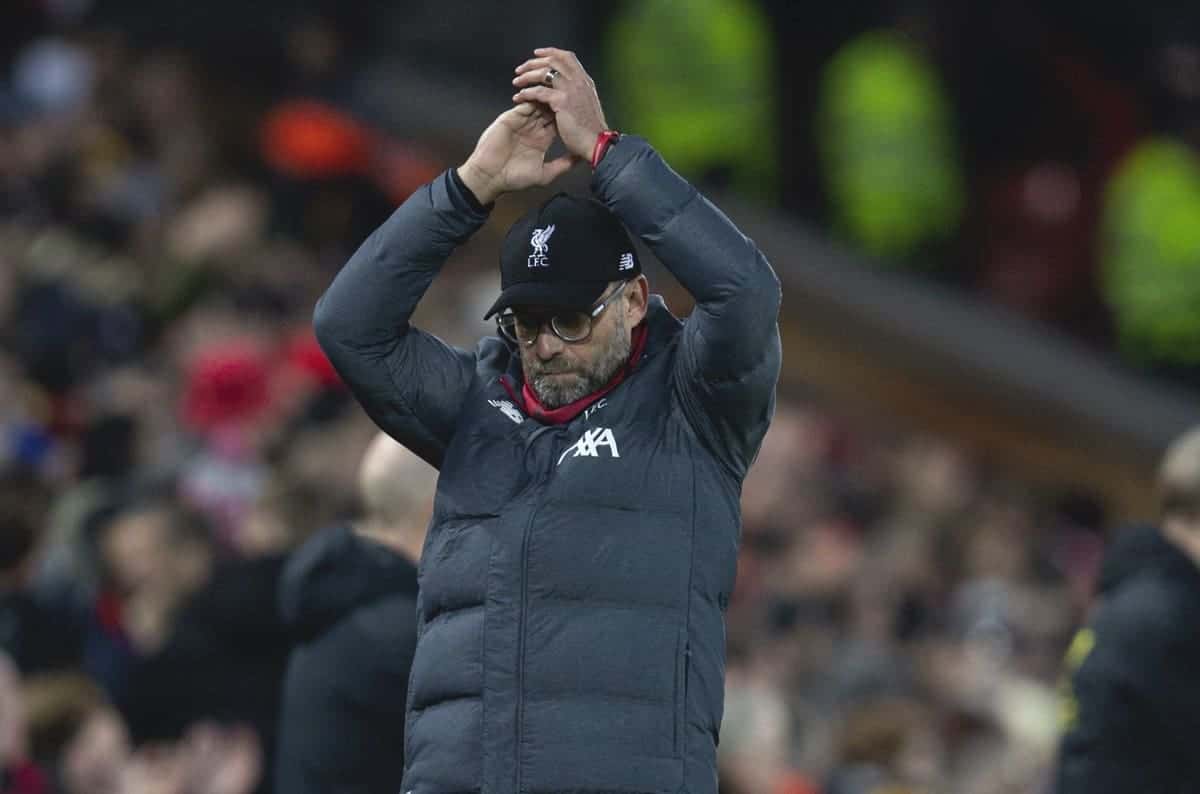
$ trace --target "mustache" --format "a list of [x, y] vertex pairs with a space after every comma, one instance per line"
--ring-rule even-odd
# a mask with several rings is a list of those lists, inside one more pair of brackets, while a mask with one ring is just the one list
[[557, 360], [553, 360], [544, 363], [539, 361], [535, 363], [530, 367], [533, 371], [531, 374], [535, 376], [544, 375], [564, 374], [574, 372], [573, 367], [567, 362], [560, 362]]

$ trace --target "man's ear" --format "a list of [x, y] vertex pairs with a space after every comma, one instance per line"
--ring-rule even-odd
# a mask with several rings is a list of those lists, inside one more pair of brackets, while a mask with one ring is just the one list
[[643, 275], [638, 275], [625, 290], [626, 299], [625, 304], [627, 314], [626, 318], [630, 328], [634, 327], [643, 320], [647, 312], [649, 291], [647, 278]]

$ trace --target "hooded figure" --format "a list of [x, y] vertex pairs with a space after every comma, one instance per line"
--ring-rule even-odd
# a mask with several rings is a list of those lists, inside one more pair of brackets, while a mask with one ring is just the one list
[[1200, 543], [1200, 427], [1183, 436], [1167, 452], [1159, 478], [1162, 503], [1160, 527], [1141, 526], [1123, 533], [1107, 555], [1101, 574], [1098, 601], [1086, 626], [1079, 631], [1066, 654], [1066, 671], [1070, 678], [1062, 709], [1063, 733], [1055, 794], [1104, 794], [1135, 791], [1141, 794], [1187, 794], [1200, 791], [1200, 761], [1193, 746], [1200, 733]]
[[408, 679], [416, 642], [417, 563], [433, 493], [434, 471], [382, 433], [369, 448], [361, 465], [359, 486], [366, 517], [353, 527], [334, 527], [313, 537], [290, 559], [279, 591], [281, 609], [298, 643], [290, 657], [285, 685], [276, 773], [278, 791], [293, 794], [337, 791], [346, 794], [394, 794], [399, 791], [404, 765], [404, 717]]

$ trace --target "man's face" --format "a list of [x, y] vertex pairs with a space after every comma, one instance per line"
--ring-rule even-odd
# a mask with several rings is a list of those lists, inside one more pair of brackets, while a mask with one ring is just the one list
[[102, 558], [112, 577], [113, 583], [121, 593], [128, 594], [152, 585], [160, 580], [170, 561], [169, 518], [161, 509], [138, 509], [118, 517], [104, 530], [101, 543]]
[[[557, 337], [545, 322], [533, 345], [519, 345], [525, 378], [544, 407], [552, 409], [571, 403], [602, 388], [627, 361], [631, 350], [631, 331], [645, 314], [645, 279], [639, 278], [632, 283], [593, 320], [591, 334], [584, 341], [569, 343]], [[517, 307], [518, 311], [550, 314], [541, 307]], [[604, 294], [609, 295], [616, 287], [616, 283], [609, 285]]]

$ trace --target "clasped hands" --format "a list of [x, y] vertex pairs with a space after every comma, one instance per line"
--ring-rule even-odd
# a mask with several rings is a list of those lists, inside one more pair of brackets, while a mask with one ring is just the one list
[[[580, 161], [588, 162], [598, 137], [607, 127], [595, 84], [574, 53], [556, 48], [534, 49], [533, 57], [516, 67], [513, 82], [516, 92], [513, 96], [514, 107], [501, 114], [482, 134], [472, 154], [457, 171], [461, 179], [481, 203], [488, 204], [504, 193], [549, 184]], [[548, 161], [544, 158], [556, 137], [562, 140], [568, 154]]]

